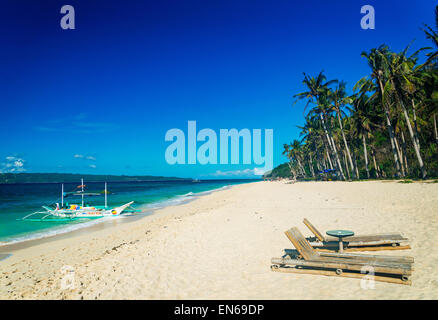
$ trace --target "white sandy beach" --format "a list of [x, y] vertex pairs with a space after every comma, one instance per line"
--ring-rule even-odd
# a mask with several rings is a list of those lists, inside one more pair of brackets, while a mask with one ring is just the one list
[[[438, 299], [438, 184], [418, 182], [410, 184], [379, 181], [364, 182], [307, 182], [292, 184], [281, 182], [260, 182], [236, 186], [206, 195], [186, 204], [161, 209], [151, 216], [111, 228], [40, 244], [13, 252], [12, 256], [0, 262], [0, 298], [5, 299]], [[321, 230], [348, 229], [360, 234], [399, 231], [411, 240], [412, 249], [371, 253], [377, 254], [407, 255], [415, 258], [412, 286], [377, 282], [374, 290], [362, 290], [359, 279], [325, 277], [327, 276], [275, 273], [270, 268], [271, 257], [281, 257], [285, 248], [294, 248], [283, 232], [293, 226], [297, 226], [305, 236], [312, 236], [301, 220], [306, 217]], [[61, 290], [62, 268], [65, 264], [74, 268], [75, 289]]]

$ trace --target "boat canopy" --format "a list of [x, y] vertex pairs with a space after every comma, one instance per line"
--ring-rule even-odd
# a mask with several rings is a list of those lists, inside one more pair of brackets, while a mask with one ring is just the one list
[[84, 192], [80, 191], [75, 191], [73, 192], [65, 192], [64, 194], [64, 198], [68, 197], [69, 196], [100, 196], [103, 194], [101, 193]]

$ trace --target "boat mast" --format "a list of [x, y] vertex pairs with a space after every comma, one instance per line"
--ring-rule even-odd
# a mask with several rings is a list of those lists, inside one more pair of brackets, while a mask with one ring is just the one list
[[82, 197], [82, 207], [84, 207], [84, 186], [83, 177], [81, 180]]
[[105, 182], [105, 208], [107, 208], [107, 182]]
[[63, 208], [64, 198], [64, 184], [62, 184], [62, 189], [61, 204], [61, 208]]

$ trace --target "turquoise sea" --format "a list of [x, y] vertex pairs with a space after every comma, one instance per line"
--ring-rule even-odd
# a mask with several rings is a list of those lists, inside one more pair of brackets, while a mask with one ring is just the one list
[[[39, 183], [37, 184], [18, 184], [0, 185], [0, 245], [15, 243], [33, 239], [42, 238], [71, 231], [98, 223], [103, 219], [120, 218], [124, 217], [108, 217], [94, 220], [84, 219], [65, 222], [41, 222], [17, 220], [33, 212], [40, 210], [42, 205], [50, 205], [61, 201], [61, 184], [53, 183]], [[149, 215], [154, 209], [187, 201], [205, 193], [232, 185], [251, 182], [256, 180], [236, 180], [203, 180], [198, 182], [186, 180], [182, 181], [130, 182], [108, 182], [108, 206], [116, 206], [124, 204], [130, 201], [135, 201], [134, 206], [142, 211], [135, 215]], [[103, 192], [104, 186], [103, 182], [89, 183], [85, 182], [87, 192]], [[104, 195], [95, 197], [86, 197], [86, 204], [95, 205], [104, 205]], [[65, 183], [64, 192], [73, 191], [81, 183]], [[80, 196], [74, 199], [68, 198], [63, 201], [73, 204], [81, 204]]]

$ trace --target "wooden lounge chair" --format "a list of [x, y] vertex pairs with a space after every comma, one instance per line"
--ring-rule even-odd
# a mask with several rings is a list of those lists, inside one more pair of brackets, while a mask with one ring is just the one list
[[[411, 248], [408, 243], [409, 239], [404, 237], [399, 233], [383, 233], [381, 234], [356, 235], [343, 238], [343, 242], [345, 247], [344, 251], [348, 252], [359, 251], [369, 251], [392, 250], [398, 250], [409, 249]], [[339, 241], [337, 237], [324, 236], [310, 221], [305, 218], [303, 222], [315, 236], [315, 239], [308, 239], [311, 240], [317, 240], [311, 244], [319, 251], [332, 251], [337, 249]]]
[[368, 273], [371, 269], [374, 273], [374, 280], [379, 281], [410, 285], [409, 277], [413, 270], [412, 265], [415, 260], [411, 257], [385, 256], [344, 253], [330, 253], [318, 252], [308, 243], [306, 239], [296, 227], [294, 227], [284, 233], [293, 244], [298, 252], [302, 257], [302, 259], [298, 259], [289, 253], [289, 257], [277, 258], [272, 258], [272, 264], [271, 269], [275, 271], [295, 273], [316, 274], [330, 276], [336, 276], [356, 278], [363, 278], [366, 274], [360, 272]]

